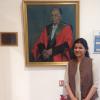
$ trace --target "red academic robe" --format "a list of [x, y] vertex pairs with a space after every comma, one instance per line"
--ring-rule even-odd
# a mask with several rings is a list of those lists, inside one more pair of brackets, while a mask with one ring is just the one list
[[[56, 42], [55, 47], [60, 45], [66, 42], [68, 43], [70, 49], [72, 46], [72, 30], [70, 25], [63, 25], [63, 27], [61, 27], [61, 28], [57, 33], [55, 38]], [[45, 28], [43, 32], [41, 34], [39, 38], [34, 45], [33, 50], [32, 48], [32, 53], [36, 61], [36, 58], [37, 60], [40, 54], [39, 53], [38, 44], [40, 43], [44, 44], [45, 48], [47, 48], [49, 40], [49, 38], [47, 32], [47, 28]], [[59, 54], [53, 56], [53, 61], [57, 62], [66, 61], [70, 59], [69, 54], [69, 49], [66, 49], [66, 53], [65, 51], [67, 58], [66, 60], [66, 58], [62, 56], [63, 55], [59, 53]]]

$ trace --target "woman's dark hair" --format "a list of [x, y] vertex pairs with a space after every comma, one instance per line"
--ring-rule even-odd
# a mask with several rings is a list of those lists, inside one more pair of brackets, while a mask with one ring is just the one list
[[88, 47], [87, 41], [83, 38], [78, 38], [78, 39], [74, 41], [74, 43], [72, 47], [73, 52], [72, 57], [72, 59], [75, 59], [76, 57], [74, 54], [74, 48], [76, 43], [81, 43], [84, 47], [86, 50], [85, 56], [87, 57], [91, 57], [89, 56]]

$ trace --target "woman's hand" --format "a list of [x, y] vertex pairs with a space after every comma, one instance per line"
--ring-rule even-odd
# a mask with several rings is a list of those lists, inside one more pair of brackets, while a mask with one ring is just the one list
[[75, 97], [70, 100], [79, 100]]
[[82, 100], [91, 100], [86, 98], [84, 99]]

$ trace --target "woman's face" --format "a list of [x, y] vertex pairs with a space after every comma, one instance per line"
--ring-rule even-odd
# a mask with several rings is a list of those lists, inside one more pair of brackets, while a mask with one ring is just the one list
[[81, 58], [85, 56], [86, 50], [84, 46], [80, 43], [76, 43], [74, 49], [74, 53], [77, 58]]

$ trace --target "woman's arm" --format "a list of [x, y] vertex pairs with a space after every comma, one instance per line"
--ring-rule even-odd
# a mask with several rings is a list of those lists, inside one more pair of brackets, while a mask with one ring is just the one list
[[98, 69], [96, 65], [96, 61], [95, 63], [93, 59], [92, 63], [93, 65], [92, 69], [93, 75], [93, 84], [88, 94], [84, 100], [90, 100], [93, 95], [97, 92], [98, 82], [99, 78], [98, 80], [98, 72], [99, 74]]
[[96, 93], [97, 89], [95, 86], [96, 85], [93, 85], [90, 90], [88, 94], [85, 99], [82, 100], [90, 100], [95, 93]]
[[72, 91], [69, 85], [67, 84], [65, 87], [67, 91], [69, 96], [70, 96], [71, 100], [78, 100], [74, 95], [72, 92]]
[[66, 66], [66, 68], [64, 80], [65, 84], [64, 82], [65, 91], [67, 92], [67, 96], [68, 94], [71, 99], [72, 100], [78, 100], [74, 95], [72, 92], [71, 88], [70, 87], [69, 83], [68, 70], [68, 66]]

